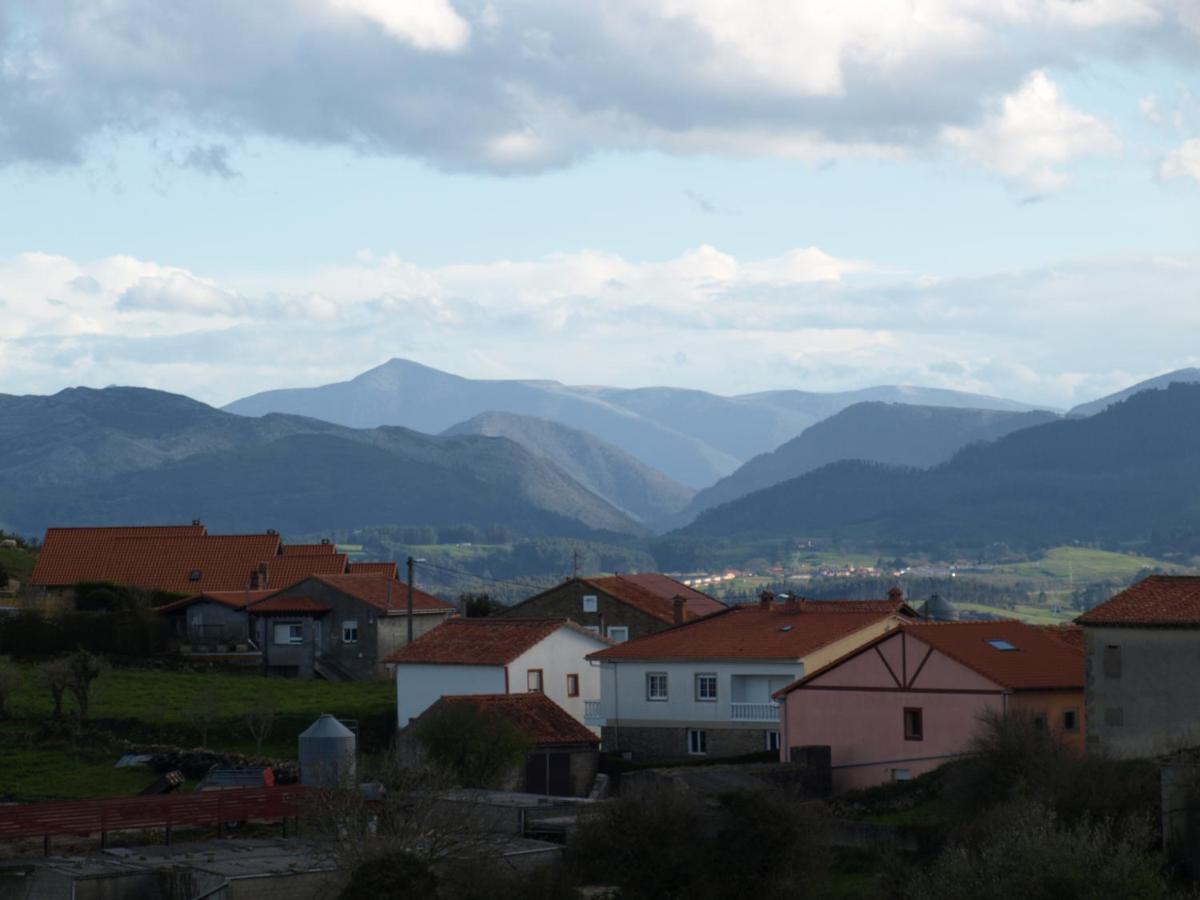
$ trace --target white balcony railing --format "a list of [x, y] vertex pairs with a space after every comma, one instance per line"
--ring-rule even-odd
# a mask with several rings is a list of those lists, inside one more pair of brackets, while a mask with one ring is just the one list
[[761, 722], [779, 722], [779, 705], [772, 701], [755, 703], [735, 702], [731, 703], [731, 720], [736, 721]]
[[585, 723], [591, 725], [602, 724], [604, 719], [601, 713], [601, 702], [598, 700], [584, 700], [584, 707]]

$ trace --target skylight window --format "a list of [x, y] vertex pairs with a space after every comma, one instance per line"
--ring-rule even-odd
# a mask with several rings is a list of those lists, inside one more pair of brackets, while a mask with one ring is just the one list
[[1016, 651], [1018, 648], [1007, 640], [999, 639], [990, 639], [986, 642], [993, 648], [1000, 651]]
[[784, 632], [788, 632], [792, 630], [794, 626], [790, 624], [787, 624], [780, 627], [778, 631]]

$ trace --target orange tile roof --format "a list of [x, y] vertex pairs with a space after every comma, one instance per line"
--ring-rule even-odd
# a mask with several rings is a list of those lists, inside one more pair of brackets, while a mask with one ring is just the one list
[[725, 604], [669, 576], [659, 573], [637, 573], [614, 576], [625, 582], [629, 582], [667, 601], [672, 601], [678, 595], [686, 601], [685, 609], [697, 615], [703, 615], [717, 611], [725, 606]]
[[[1082, 689], [1084, 682], [1084, 660], [1081, 648], [1050, 629], [1034, 626], [1015, 620], [960, 622], [905, 622], [900, 627], [908, 634], [1002, 687], [1014, 690], [1067, 690]], [[847, 660], [895, 636], [896, 632], [892, 631], [873, 640], [777, 692], [776, 698], [803, 686], [819, 675], [835, 668]], [[1004, 641], [1017, 649], [1013, 650], [997, 649], [988, 641]]]
[[273, 590], [278, 590], [292, 585], [312, 575], [320, 574], [333, 575], [346, 573], [347, 568], [347, 557], [343, 554], [323, 554], [301, 555], [297, 554], [274, 557], [267, 561], [267, 587]]
[[450, 618], [409, 645], [402, 647], [386, 658], [385, 662], [401, 664], [455, 664], [500, 666], [510, 662], [557, 630], [568, 625], [567, 619]]
[[250, 604], [246, 609], [253, 614], [283, 613], [296, 614], [323, 613], [331, 610], [331, 606], [310, 597], [284, 594], [279, 594]]
[[471, 706], [484, 712], [501, 716], [510, 721], [529, 737], [535, 747], [582, 744], [599, 745], [599, 738], [547, 696], [541, 693], [448, 695], [440, 698], [430, 709], [434, 710], [443, 705], [456, 706]]
[[681, 596], [685, 600], [684, 620], [691, 620], [725, 609], [724, 604], [665, 576], [651, 577], [651, 572], [638, 575], [618, 575], [580, 579], [586, 584], [662, 621], [674, 623], [674, 596]]
[[324, 542], [326, 543], [282, 545], [281, 551], [283, 556], [302, 555], [336, 554], [336, 545], [331, 542]]
[[[316, 574], [315, 578], [325, 584], [387, 612], [404, 613], [407, 608], [407, 585], [391, 578], [370, 574]], [[415, 612], [442, 612], [454, 610], [456, 605], [414, 587], [413, 594], [413, 607]]]
[[103, 580], [93, 574], [105, 565], [111, 553], [111, 546], [116, 539], [130, 537], [198, 537], [207, 533], [202, 523], [180, 526], [55, 527], [47, 530], [30, 582], [39, 586], [68, 586], [86, 580]]
[[248, 604], [269, 596], [272, 592], [263, 590], [253, 591], [239, 590], [241, 591], [216, 591], [204, 592], [165, 604], [156, 608], [158, 613], [171, 613], [187, 607], [197, 602], [213, 602], [239, 611]]
[[380, 575], [398, 579], [399, 575], [398, 563], [393, 562], [351, 562], [349, 565], [349, 574], [365, 574]]
[[735, 607], [591, 654], [588, 658], [604, 661], [676, 659], [721, 660], [755, 659], [764, 660], [797, 660], [817, 649], [894, 615], [900, 614], [898, 603], [880, 601], [844, 601], [837, 603], [778, 603], [765, 608], [758, 604]]
[[1200, 626], [1200, 576], [1152, 575], [1122, 591], [1108, 601], [1079, 616], [1075, 621], [1084, 626], [1120, 625], [1193, 627]]

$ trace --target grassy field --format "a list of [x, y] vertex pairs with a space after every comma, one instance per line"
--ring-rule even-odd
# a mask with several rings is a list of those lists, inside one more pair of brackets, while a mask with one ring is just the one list
[[1147, 568], [1162, 568], [1170, 570], [1177, 567], [1148, 557], [1083, 548], [1063, 546], [1051, 549], [1040, 559], [1030, 561], [997, 566], [996, 571], [1031, 579], [1052, 579], [1058, 581], [1073, 579], [1080, 584], [1114, 578], [1130, 578]]
[[1002, 618], [1014, 618], [1035, 625], [1053, 625], [1068, 622], [1080, 614], [1078, 610], [1063, 606], [1057, 614], [1051, 607], [1017, 603], [1014, 610], [982, 604], [955, 601], [954, 605], [957, 610], [983, 613]]
[[21, 749], [2, 747], [0, 751], [0, 796], [24, 801], [46, 799], [81, 799], [103, 797], [132, 796], [155, 781], [159, 775], [146, 767], [116, 769], [115, 764], [120, 755], [102, 750], [72, 749], [54, 747]]
[[0, 548], [0, 566], [7, 570], [10, 576], [22, 582], [26, 581], [31, 573], [36, 562], [36, 555], [25, 550], [10, 548]]

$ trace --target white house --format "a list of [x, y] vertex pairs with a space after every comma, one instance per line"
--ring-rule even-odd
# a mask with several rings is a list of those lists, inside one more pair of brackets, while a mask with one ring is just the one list
[[606, 751], [628, 753], [638, 759], [667, 760], [695, 756], [733, 756], [779, 749], [779, 708], [771, 695], [809, 672], [855, 649], [914, 614], [896, 593], [889, 601], [774, 601], [769, 597], [759, 604], [732, 608], [591, 654], [588, 659], [601, 669], [601, 694], [589, 696], [585, 709], [585, 723], [600, 727]]
[[386, 661], [394, 666], [396, 684], [398, 728], [403, 728], [443, 696], [541, 692], [582, 723], [584, 719], [584, 698], [599, 695], [599, 670], [587, 662], [586, 655], [610, 646], [610, 642], [565, 619], [453, 618], [388, 657]]

